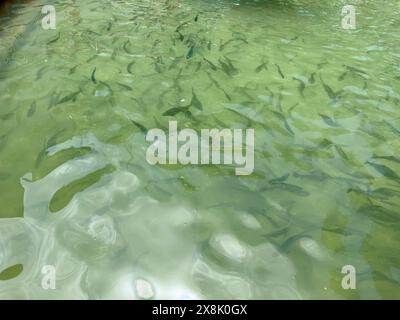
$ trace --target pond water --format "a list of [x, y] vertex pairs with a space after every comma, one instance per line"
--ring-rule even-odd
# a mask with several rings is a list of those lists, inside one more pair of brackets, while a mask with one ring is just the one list
[[[397, 0], [343, 1], [280, 0], [276, 1], [190, 0], [163, 1], [149, 0], [97, 1], [79, 0], [34, 0], [4, 6], [0, 19], [0, 298], [28, 299], [50, 298], [97, 299], [116, 298], [239, 299], [345, 299], [400, 298], [400, 103], [400, 7]], [[167, 128], [170, 120], [176, 120], [180, 129], [254, 128], [255, 172], [239, 177], [230, 165], [150, 165], [146, 160], [145, 132], [151, 128]], [[341, 27], [343, 5], [354, 4], [357, 11], [356, 30], [345, 30]], [[52, 4], [56, 11], [56, 30], [42, 28], [42, 6]], [[344, 290], [342, 267], [352, 265], [356, 273], [356, 289]], [[46, 290], [46, 280], [47, 270], [56, 271], [55, 290]], [[188, 112], [173, 112], [179, 106]]]

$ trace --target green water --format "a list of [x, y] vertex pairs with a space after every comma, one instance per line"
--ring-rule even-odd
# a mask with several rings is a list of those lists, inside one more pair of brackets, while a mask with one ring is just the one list
[[[62, 0], [36, 0], [10, 6], [0, 15], [0, 218], [0, 269], [0, 298], [30, 299], [182, 298], [263, 299], [400, 299], [400, 111], [400, 4], [394, 0], [357, 1], [293, 0], [248, 1]], [[179, 128], [255, 128], [255, 170], [250, 176], [236, 176], [232, 166], [216, 165], [148, 165], [145, 156], [148, 145], [142, 130], [168, 127], [169, 120], [177, 120]], [[341, 9], [346, 4], [357, 5], [357, 26], [354, 31], [341, 28]], [[56, 7], [57, 30], [42, 30], [40, 8], [51, 3]], [[49, 264], [56, 268], [56, 290], [42, 289], [42, 268]], [[356, 290], [342, 289], [343, 265], [353, 265], [356, 270]], [[191, 114], [163, 115], [169, 109], [190, 104], [194, 92], [203, 109], [190, 107]]]

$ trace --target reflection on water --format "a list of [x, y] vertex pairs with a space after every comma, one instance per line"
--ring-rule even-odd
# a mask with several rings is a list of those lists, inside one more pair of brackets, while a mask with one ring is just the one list
[[[25, 4], [16, 4], [0, 17], [0, 93], [0, 200], [0, 298], [142, 298], [255, 298], [259, 299], [358, 298], [400, 298], [399, 212], [400, 174], [399, 60], [398, 5], [395, 1], [366, 1], [357, 5], [359, 14], [356, 31], [343, 30], [340, 26], [342, 1], [150, 1], [57, 1], [57, 30], [42, 30], [40, 9], [47, 1], [36, 0]], [[143, 132], [150, 128], [168, 128], [168, 120], [177, 120], [180, 128], [255, 128], [255, 169], [252, 175], [239, 178], [229, 166], [151, 166], [144, 160], [147, 146]], [[341, 286], [343, 265], [353, 265], [357, 271], [357, 290], [344, 290]], [[56, 267], [56, 290], [42, 290], [43, 266]], [[202, 108], [189, 107], [190, 113], [170, 114], [168, 110], [194, 103]]]

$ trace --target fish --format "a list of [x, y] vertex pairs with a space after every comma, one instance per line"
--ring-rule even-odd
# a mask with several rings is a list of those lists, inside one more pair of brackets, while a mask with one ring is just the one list
[[304, 91], [306, 87], [306, 86], [305, 82], [301, 79], [296, 77], [293, 77], [293, 80], [299, 81], [299, 91], [302, 97], [304, 98]]
[[315, 74], [317, 73], [313, 72], [310, 76], [309, 80], [307, 81], [311, 84], [314, 84], [315, 82]]
[[11, 119], [15, 114], [16, 113], [12, 112], [6, 114], [0, 115], [0, 119], [4, 121], [7, 120]]
[[382, 120], [391, 128], [392, 132], [393, 132], [398, 135], [400, 135], [400, 130], [395, 127], [390, 123], [386, 120]]
[[377, 172], [386, 177], [397, 181], [400, 181], [400, 177], [398, 176], [396, 172], [395, 172], [387, 166], [371, 162], [367, 160], [365, 163], [369, 165], [374, 168]]
[[311, 236], [304, 233], [300, 233], [300, 234], [295, 235], [285, 240], [278, 248], [279, 251], [283, 253], [285, 253], [289, 252], [292, 246], [299, 240], [303, 238], [308, 238], [312, 239], [312, 237]]
[[27, 113], [27, 117], [29, 117], [33, 116], [36, 111], [36, 101], [34, 101], [31, 105]]
[[205, 58], [203, 58], [204, 60], [205, 61], [209, 64], [212, 70], [216, 71], [217, 69], [217, 68], [214, 63], [213, 63], [209, 60]]
[[97, 83], [95, 76], [96, 71], [96, 67], [95, 67], [92, 72], [91, 76], [91, 80], [94, 84], [98, 84]]
[[328, 232], [334, 233], [346, 236], [349, 236], [353, 234], [352, 232], [343, 228], [336, 226], [332, 226], [334, 227], [322, 227], [321, 230]]
[[332, 127], [338, 127], [337, 123], [331, 118], [328, 116], [324, 114], [319, 113], [318, 115], [319, 115], [326, 124]]
[[333, 142], [325, 138], [320, 142], [322, 143], [319, 143], [318, 148], [325, 148], [329, 147], [333, 145]]
[[74, 92], [69, 94], [65, 96], [59, 101], [58, 100], [57, 104], [62, 104], [68, 102], [72, 100], [72, 101], [76, 101], [76, 99], [78, 95], [81, 91], [76, 91], [78, 92]]
[[296, 103], [288, 109], [287, 113], [290, 118], [292, 113], [292, 112], [299, 104], [298, 102]]
[[344, 79], [348, 73], [346, 70], [338, 79], [340, 81], [344, 80]]
[[59, 98], [61, 94], [62, 93], [58, 93], [54, 92], [51, 95], [51, 97], [49, 103], [48, 110], [49, 110], [58, 103]]
[[141, 132], [146, 134], [148, 131], [148, 129], [146, 127], [139, 123], [131, 119], [131, 121]]
[[128, 45], [132, 44], [131, 43], [130, 40], [126, 40], [128, 41], [124, 42], [123, 47], [124, 51], [128, 54], [132, 54], [132, 52], [128, 49]]
[[71, 74], [75, 73], [76, 69], [80, 64], [75, 65], [74, 67], [70, 68], [69, 73], [70, 74]]
[[268, 65], [268, 62], [262, 61], [262, 63], [258, 66], [256, 67], [255, 72], [258, 73], [262, 71], [263, 70], [268, 70], [267, 63]]
[[272, 238], [280, 236], [285, 234], [290, 230], [291, 226], [291, 222], [290, 221], [287, 225], [279, 228], [274, 229], [273, 231], [269, 232], [268, 233], [263, 235], [264, 237], [268, 238]]
[[320, 79], [322, 83], [324, 89], [330, 99], [335, 100], [343, 90], [339, 90], [338, 92], [334, 92], [331, 87], [328, 86], [323, 80], [321, 76], [320, 75]]
[[367, 214], [375, 223], [382, 224], [391, 224], [396, 223], [396, 224], [400, 222], [400, 216], [397, 212], [393, 211], [390, 210], [382, 206], [376, 205], [369, 205], [367, 204], [360, 208], [357, 212], [363, 214]]
[[225, 62], [220, 59], [218, 60], [222, 68], [222, 71], [227, 74], [227, 75], [232, 77], [233, 75], [237, 74], [237, 70], [236, 72], [234, 68], [233, 70], [232, 68], [229, 64]]
[[399, 157], [391, 156], [374, 156], [371, 158], [376, 159], [382, 159], [398, 163], [400, 163], [400, 159]]
[[126, 90], [131, 91], [133, 90], [133, 88], [129, 86], [119, 82], [117, 82], [118, 85]]
[[192, 45], [189, 49], [189, 50], [186, 55], [186, 59], [191, 59], [193, 55], [195, 46], [196, 45]]
[[283, 74], [281, 69], [279, 65], [275, 63], [275, 65], [277, 68], [278, 72], [282, 78], [283, 80], [285, 78], [284, 74]]
[[346, 160], [350, 160], [349, 159], [347, 155], [341, 147], [335, 144], [334, 143], [334, 147], [340, 156]]
[[41, 150], [36, 158], [35, 164], [35, 168], [38, 168], [46, 155], [47, 155], [47, 143], [45, 143], [44, 148]]
[[8, 136], [6, 135], [2, 135], [4, 136], [0, 136], [0, 151], [2, 151], [6, 145], [8, 140]]
[[286, 174], [280, 177], [269, 180], [269, 183], [279, 183], [284, 182], [290, 177], [290, 173], [289, 173], [287, 174]]
[[192, 89], [192, 99], [190, 105], [195, 107], [200, 110], [203, 110], [203, 108], [202, 104], [198, 98], [197, 97], [195, 93], [193, 87]]
[[37, 71], [36, 76], [36, 80], [40, 80], [42, 77], [44, 73], [44, 70], [47, 69], [47, 66], [45, 66], [41, 68]]
[[197, 22], [199, 17], [199, 14], [197, 14], [194, 19], [195, 22]]
[[112, 27], [112, 23], [110, 22], [108, 22], [107, 26], [106, 31], [110, 31]]
[[46, 147], [48, 148], [55, 145], [57, 141], [57, 138], [65, 132], [68, 130], [65, 128], [62, 129], [58, 131], [49, 138], [46, 143]]
[[281, 113], [277, 111], [270, 111], [273, 113], [284, 123], [284, 127], [285, 127], [287, 131], [293, 135], [294, 135], [294, 133], [287, 121], [285, 116]]
[[53, 39], [47, 42], [47, 45], [54, 43], [60, 39], [60, 32], [58, 32], [57, 36]]
[[346, 65], [343, 65], [347, 70], [353, 73], [355, 73], [361, 75], [368, 75], [368, 73], [363, 70], [350, 66]]
[[305, 196], [309, 196], [309, 192], [305, 191], [303, 188], [296, 185], [286, 183], [282, 182], [278, 182], [280, 183], [274, 183], [270, 184], [270, 187], [267, 187], [264, 189], [261, 190], [264, 191], [270, 189], [276, 189], [289, 192], [297, 195], [305, 197]]
[[166, 116], [175, 116], [175, 115], [180, 113], [183, 112], [185, 113], [188, 112], [189, 106], [184, 106], [186, 107], [174, 107], [166, 111], [161, 115]]
[[132, 69], [133, 65], [137, 62], [135, 61], [130, 62], [127, 66], [127, 69], [128, 73], [133, 74]]
[[233, 38], [226, 41], [226, 42], [222, 44], [222, 43], [220, 44], [219, 51], [223, 51], [227, 45], [233, 42], [239, 41], [244, 43], [248, 44], [248, 41], [242, 38]]
[[8, 179], [11, 175], [8, 173], [4, 172], [0, 172], [0, 180], [4, 180]]
[[207, 72], [208, 75], [211, 80], [217, 88], [223, 92], [228, 100], [231, 101], [231, 98], [226, 92], [214, 78]]

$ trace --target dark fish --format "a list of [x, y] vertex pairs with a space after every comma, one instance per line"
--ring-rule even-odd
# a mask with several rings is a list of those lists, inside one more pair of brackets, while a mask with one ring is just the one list
[[329, 147], [333, 145], [333, 142], [325, 138], [324, 138], [318, 146], [320, 148], [325, 148]]
[[202, 104], [198, 98], [197, 97], [195, 93], [193, 87], [192, 89], [192, 99], [190, 105], [195, 107], [200, 110], [203, 110], [203, 108]]
[[319, 115], [323, 120], [326, 124], [332, 127], [338, 127], [337, 123], [332, 119], [328, 116], [323, 114], [319, 114]]
[[139, 123], [133, 120], [130, 121], [141, 131], [141, 132], [146, 134], [148, 131], [148, 129]]
[[236, 74], [234, 70], [229, 66], [230, 65], [226, 63], [220, 59], [218, 60], [222, 68], [222, 69], [227, 75], [232, 77], [232, 76]]
[[209, 60], [205, 58], [203, 58], [210, 66], [212, 70], [216, 71], [217, 69], [217, 67]]
[[288, 174], [290, 173], [286, 174], [280, 177], [269, 180], [269, 183], [280, 183], [284, 182], [289, 178], [290, 174]]
[[127, 54], [131, 54], [133, 53], [129, 50], [128, 45], [131, 45], [130, 40], [128, 40], [123, 44], [123, 48], [124, 50]]
[[170, 109], [166, 111], [161, 115], [166, 116], [174, 116], [179, 113], [184, 112], [184, 113], [188, 111], [189, 107], [190, 106], [186, 106], [184, 107], [175, 107]]
[[133, 90], [132, 87], [129, 86], [119, 82], [117, 82], [118, 85], [126, 90], [131, 91]]
[[194, 47], [196, 46], [192, 45], [189, 49], [189, 50], [186, 55], [186, 59], [188, 59], [192, 58], [194, 51]]
[[27, 117], [29, 117], [33, 116], [36, 111], [36, 101], [34, 101], [31, 105], [27, 113]]
[[349, 159], [347, 155], [341, 147], [335, 144], [334, 147], [340, 156], [346, 160], [350, 160]]
[[338, 79], [340, 81], [344, 80], [344, 79], [346, 76], [348, 72], [347, 71], [343, 73]]
[[309, 193], [302, 188], [296, 185], [286, 183], [282, 182], [277, 182], [273, 183], [269, 183], [271, 184], [269, 186], [263, 187], [262, 186], [261, 191], [263, 191], [271, 189], [278, 189], [278, 190], [290, 192], [297, 195], [302, 196], [309, 196]]
[[133, 61], [129, 63], [127, 67], [127, 69], [128, 73], [133, 74], [132, 69], [133, 65], [137, 62], [135, 61]]
[[330, 99], [335, 100], [342, 91], [342, 90], [339, 91], [335, 93], [323, 80], [321, 76], [320, 75], [320, 79], [322, 83], [324, 89]]
[[289, 231], [291, 226], [291, 222], [290, 221], [287, 225], [276, 229], [263, 235], [264, 237], [268, 238], [272, 238], [280, 236], [285, 234]]
[[41, 68], [37, 71], [36, 76], [36, 80], [40, 80], [42, 77], [44, 73], [44, 70], [48, 67], [46, 66], [45, 66]]
[[353, 67], [347, 65], [343, 65], [345, 68], [346, 66], [346, 69], [353, 73], [355, 73], [363, 75], [368, 75], [368, 73], [363, 70]]
[[194, 19], [195, 22], [197, 22], [199, 17], [199, 14], [197, 14]]
[[267, 62], [266, 62], [263, 60], [261, 64], [258, 66], [257, 66], [255, 70], [257, 74], [258, 73], [261, 72], [263, 70], [268, 70], [267, 64], [269, 63]]
[[390, 123], [386, 120], [383, 120], [391, 129], [395, 134], [400, 135], [400, 130], [396, 128]]
[[400, 191], [395, 190], [387, 188], [382, 187], [374, 190], [370, 192], [371, 197], [387, 199], [389, 197], [400, 197]]
[[209, 77], [216, 87], [223, 92], [228, 100], [231, 101], [231, 98], [226, 92], [214, 78], [208, 73], [207, 73]]
[[373, 163], [369, 161], [366, 161], [365, 163], [373, 167], [377, 172], [386, 177], [394, 180], [399, 181], [400, 179], [396, 172], [395, 172], [387, 166], [378, 164], [377, 163]]
[[293, 236], [284, 241], [278, 248], [279, 251], [283, 253], [287, 253], [295, 243], [299, 240], [303, 238], [312, 238], [311, 236], [303, 233], [301, 233]]
[[369, 216], [375, 223], [382, 224], [391, 224], [396, 223], [396, 224], [400, 222], [400, 216], [397, 212], [393, 211], [390, 210], [382, 206], [374, 205], [365, 205], [358, 210], [358, 213], [365, 214]]
[[296, 77], [293, 77], [293, 80], [299, 81], [299, 91], [302, 97], [304, 98], [304, 92], [306, 85], [304, 81], [303, 80]]
[[110, 31], [112, 27], [112, 23], [110, 22], [109, 21], [106, 29], [108, 31]]
[[293, 135], [294, 135], [294, 133], [287, 121], [285, 116], [281, 113], [276, 111], [270, 111], [273, 113], [284, 123], [284, 126], [287, 130], [288, 131]]
[[289, 108], [287, 113], [290, 118], [291, 116], [291, 114], [294, 109], [299, 105], [299, 103], [295, 103], [294, 105]]
[[54, 134], [47, 140], [46, 147], [48, 148], [52, 146], [56, 145], [57, 141], [57, 138], [65, 132], [68, 130], [64, 128]]
[[0, 173], [0, 180], [4, 180], [8, 179], [11, 175], [9, 173], [1, 172]]
[[69, 73], [70, 74], [71, 74], [75, 73], [76, 69], [79, 65], [79, 64], [75, 65], [74, 67], [70, 68]]
[[11, 119], [14, 115], [16, 113], [11, 112], [13, 113], [9, 113], [2, 115], [0, 115], [0, 119], [3, 120], [7, 120]]
[[275, 65], [277, 68], [278, 72], [282, 78], [283, 80], [285, 78], [284, 74], [283, 74], [281, 69], [279, 65], [275, 63]]
[[3, 150], [6, 145], [8, 140], [8, 136], [6, 135], [4, 135], [0, 137], [0, 151]]
[[97, 83], [95, 76], [96, 71], [96, 67], [95, 67], [92, 72], [91, 76], [91, 80], [94, 84], [98, 84]]
[[338, 234], [346, 236], [348, 236], [352, 235], [352, 232], [340, 227], [335, 226], [333, 227], [322, 227], [321, 229], [324, 231]]
[[40, 151], [36, 159], [35, 164], [35, 168], [38, 168], [46, 155], [47, 155], [47, 148], [46, 143], [44, 147], [41, 151]]
[[400, 159], [399, 157], [391, 156], [374, 156], [371, 158], [376, 159], [382, 159], [398, 163], [400, 163]]
[[49, 104], [48, 109], [49, 110], [58, 103], [59, 98], [61, 94], [59, 93], [53, 92], [51, 96]]
[[78, 92], [74, 92], [69, 94], [65, 96], [59, 101], [58, 100], [57, 104], [61, 104], [71, 101], [71, 100], [75, 102], [77, 97], [80, 92], [81, 91], [76, 91]]
[[55, 38], [47, 42], [47, 45], [54, 43], [60, 39], [60, 31]]
[[184, 35], [178, 30], [175, 31], [177, 32], [179, 36], [179, 40], [182, 41], [184, 40]]
[[310, 76], [309, 80], [308, 80], [310, 84], [314, 84], [315, 82], [315, 74], [317, 73], [313, 72]]
[[211, 51], [211, 47], [212, 45], [211, 41], [208, 41], [207, 45], [207, 49], [210, 51]]
[[238, 42], [236, 41], [242, 42], [248, 44], [248, 41], [242, 38], [234, 38], [227, 40], [225, 43], [221, 44], [219, 50], [222, 51], [224, 50], [227, 45], [233, 42]]

